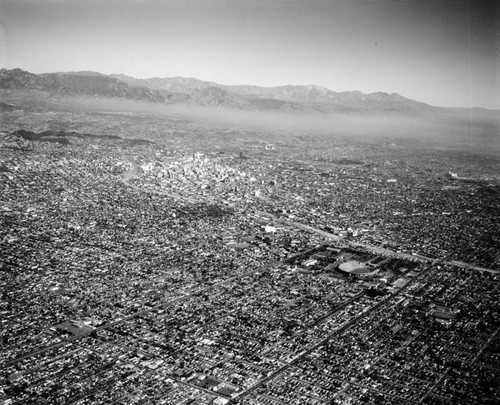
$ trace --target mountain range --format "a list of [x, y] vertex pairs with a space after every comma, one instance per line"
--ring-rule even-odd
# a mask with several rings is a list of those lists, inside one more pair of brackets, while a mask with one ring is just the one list
[[197, 105], [248, 110], [271, 111], [283, 111], [303, 113], [331, 113], [335, 112], [354, 113], [413, 115], [446, 114], [454, 109], [433, 106], [404, 97], [396, 93], [379, 92], [366, 94], [359, 91], [337, 92], [315, 85], [288, 85], [273, 87], [263, 87], [248, 85], [223, 85], [218, 83], [183, 77], [139, 79], [120, 74], [108, 75], [89, 71], [35, 74], [17, 68], [15, 69], [0, 69], [0, 89], [21, 90], [38, 90], [51, 94], [96, 96], [118, 98], [158, 103]]

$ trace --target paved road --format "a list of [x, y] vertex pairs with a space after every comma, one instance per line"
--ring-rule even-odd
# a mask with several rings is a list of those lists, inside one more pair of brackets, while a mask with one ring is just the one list
[[258, 271], [265, 271], [269, 268], [256, 267], [244, 272], [243, 273], [220, 281], [203, 288], [194, 290], [186, 294], [177, 297], [171, 300], [164, 301], [151, 308], [141, 310], [130, 315], [112, 322], [105, 324], [83, 333], [73, 336], [61, 341], [50, 344], [46, 346], [39, 347], [32, 351], [24, 354], [18, 357], [5, 362], [6, 366], [14, 364], [25, 359], [49, 350], [80, 339], [91, 334], [126, 322], [155, 309], [159, 309], [161, 308], [189, 298], [195, 294], [206, 292], [216, 287], [230, 282]]
[[357, 322], [395, 297], [416, 280], [416, 279], [411, 280], [411, 281], [368, 309], [368, 310], [362, 312], [333, 332], [328, 335], [323, 339], [305, 350], [298, 356], [293, 359], [289, 362], [273, 372], [246, 390], [240, 392], [236, 398], [240, 398], [248, 395], [291, 367], [295, 364], [326, 343], [335, 336], [354, 325]]
[[[432, 263], [440, 263], [445, 265], [449, 265], [477, 271], [493, 273], [500, 273], [500, 270], [486, 268], [472, 264], [459, 261], [442, 261], [438, 259], [419, 254], [414, 255], [401, 252], [396, 252], [389, 249], [378, 246], [352, 241], [348, 241], [334, 234], [316, 228], [308, 225], [278, 217], [271, 213], [259, 210], [253, 211], [260, 215], [267, 216], [279, 222], [284, 223], [309, 232], [315, 233], [330, 240], [341, 241], [355, 248], [363, 248], [381, 255], [414, 261], [420, 261]], [[159, 195], [164, 195], [192, 203], [201, 202], [215, 202], [198, 196], [197, 200], [174, 193], [163, 191], [146, 189], [130, 184], [129, 180], [135, 176], [137, 170], [133, 168], [123, 175], [122, 182], [126, 185], [135, 189]], [[229, 206], [235, 208], [234, 204], [224, 201]]]
[[298, 228], [318, 234], [330, 240], [341, 241], [352, 247], [363, 248], [381, 255], [414, 261], [420, 261], [447, 265], [459, 267], [467, 269], [499, 274], [500, 270], [491, 269], [459, 261], [442, 261], [438, 259], [429, 257], [420, 254], [414, 255], [401, 252], [395, 252], [389, 249], [367, 244], [345, 240], [337, 235], [303, 224], [294, 221], [280, 220]]

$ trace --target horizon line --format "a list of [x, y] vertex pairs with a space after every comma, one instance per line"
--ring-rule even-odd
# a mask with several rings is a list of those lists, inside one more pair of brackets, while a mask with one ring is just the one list
[[397, 92], [390, 92], [381, 90], [373, 92], [366, 92], [359, 90], [348, 90], [336, 91], [324, 86], [318, 85], [313, 83], [303, 84], [290, 84], [292, 83], [270, 86], [266, 86], [246, 83], [232, 84], [227, 84], [221, 83], [211, 80], [206, 80], [190, 76], [155, 76], [144, 78], [137, 78], [137, 77], [122, 73], [114, 73], [108, 74], [97, 71], [91, 70], [65, 71], [49, 72], [35, 73], [18, 67], [8, 68], [1, 68], [1, 70], [19, 70], [36, 75], [51, 74], [64, 74], [95, 73], [104, 76], [110, 77], [117, 75], [127, 76], [136, 80], [167, 79], [174, 79], [178, 78], [183, 79], [190, 79], [208, 83], [213, 83], [219, 86], [243, 86], [256, 87], [264, 89], [274, 89], [282, 87], [306, 87], [311, 86], [327, 90], [333, 93], [359, 93], [367, 95], [380, 94], [396, 95], [412, 101], [436, 108], [454, 109], [475, 110], [496, 111], [500, 112], [500, 106], [499, 108], [472, 106], [449, 106], [429, 104], [429, 103], [405, 96]]

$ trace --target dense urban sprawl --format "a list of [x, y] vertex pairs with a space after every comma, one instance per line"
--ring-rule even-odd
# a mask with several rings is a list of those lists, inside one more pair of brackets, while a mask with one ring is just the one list
[[55, 131], [40, 132], [18, 131], [0, 134], [0, 236], [2, 293], [0, 303], [0, 404], [320, 404], [495, 403], [499, 402], [500, 319], [499, 182], [489, 173], [481, 172], [482, 157], [465, 167], [459, 152], [452, 150], [415, 151], [397, 144], [325, 139], [287, 142], [255, 140], [237, 148], [235, 143], [202, 145], [183, 149], [166, 142]]

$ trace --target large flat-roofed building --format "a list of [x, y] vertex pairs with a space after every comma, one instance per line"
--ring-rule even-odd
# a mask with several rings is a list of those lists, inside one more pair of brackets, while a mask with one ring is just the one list
[[375, 271], [372, 267], [368, 266], [367, 263], [354, 260], [348, 261], [339, 265], [338, 270], [347, 274], [361, 276], [371, 274]]

